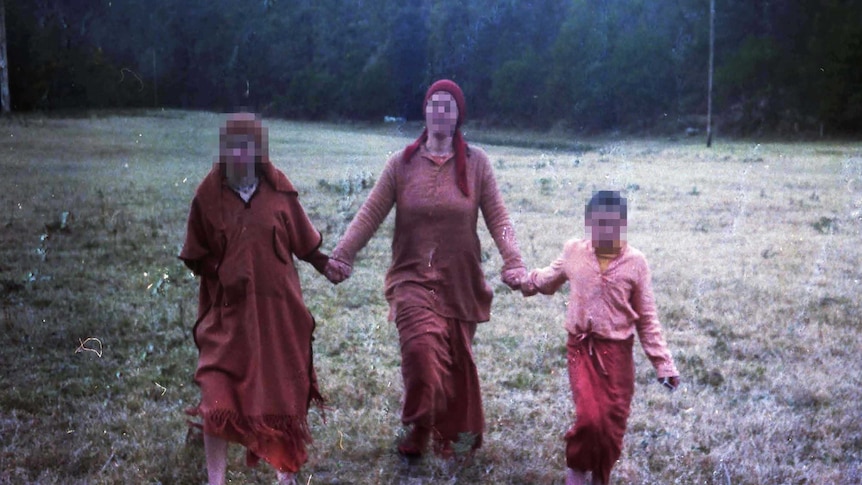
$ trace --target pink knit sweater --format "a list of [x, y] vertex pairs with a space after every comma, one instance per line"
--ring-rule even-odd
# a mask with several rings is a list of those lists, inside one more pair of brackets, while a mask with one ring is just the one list
[[661, 332], [652, 290], [649, 266], [643, 254], [631, 246], [624, 246], [621, 253], [602, 271], [590, 240], [574, 240], [566, 241], [562, 254], [548, 267], [531, 271], [528, 279], [543, 294], [553, 294], [568, 280], [570, 285], [565, 327], [573, 335], [592, 334], [600, 338], [615, 340], [625, 340], [637, 332], [641, 345], [657, 372], [659, 378], [679, 375]]

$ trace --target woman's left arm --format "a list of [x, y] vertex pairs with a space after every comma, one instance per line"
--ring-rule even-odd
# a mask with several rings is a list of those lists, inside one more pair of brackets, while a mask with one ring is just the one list
[[526, 275], [526, 268], [523, 262], [512, 222], [497, 185], [490, 163], [483, 152], [475, 150], [477, 161], [483, 164], [482, 169], [478, 172], [482, 178], [480, 184], [479, 204], [487, 227], [494, 240], [503, 260], [502, 276], [505, 283], [514, 289], [518, 288], [520, 280]]

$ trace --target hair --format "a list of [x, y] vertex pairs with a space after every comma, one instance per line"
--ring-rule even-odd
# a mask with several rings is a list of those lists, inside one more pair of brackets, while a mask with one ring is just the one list
[[589, 218], [592, 213], [597, 210], [608, 211], [613, 211], [618, 213], [622, 219], [627, 219], [627, 199], [623, 197], [619, 191], [602, 190], [600, 191], [594, 191], [593, 195], [586, 205], [585, 210], [586, 217]]

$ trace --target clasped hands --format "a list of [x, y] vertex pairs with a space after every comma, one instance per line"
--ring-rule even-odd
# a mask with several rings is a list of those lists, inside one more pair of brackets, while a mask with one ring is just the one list
[[518, 267], [505, 270], [502, 271], [501, 276], [501, 281], [513, 290], [522, 290], [523, 285], [529, 282], [527, 270], [523, 267]]
[[504, 270], [501, 277], [502, 281], [513, 290], [520, 290], [523, 296], [527, 297], [532, 296], [538, 293], [538, 290], [536, 286], [529, 277], [529, 274], [524, 267]]
[[324, 276], [331, 282], [337, 285], [350, 277], [352, 273], [352, 266], [344, 262], [332, 257], [330, 257], [324, 268]]

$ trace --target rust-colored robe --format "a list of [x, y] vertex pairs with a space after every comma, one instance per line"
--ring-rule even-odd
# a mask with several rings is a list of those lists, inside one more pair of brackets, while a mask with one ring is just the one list
[[194, 380], [201, 387], [201, 402], [189, 413], [203, 418], [203, 432], [245, 445], [248, 451], [247, 462], [253, 466], [261, 457], [280, 471], [295, 472], [308, 458], [304, 447], [311, 439], [306, 420], [310, 400], [322, 400], [318, 391], [312, 356], [312, 336], [315, 323], [304, 302], [292, 255], [310, 260], [320, 272], [325, 264], [318, 250], [322, 238], [306, 215], [289, 180], [270, 163], [262, 164], [258, 189], [247, 203], [225, 183], [222, 166], [216, 165], [199, 186], [191, 206], [185, 244], [179, 257], [197, 274], [201, 275], [198, 318], [194, 328], [194, 339], [200, 353]]

